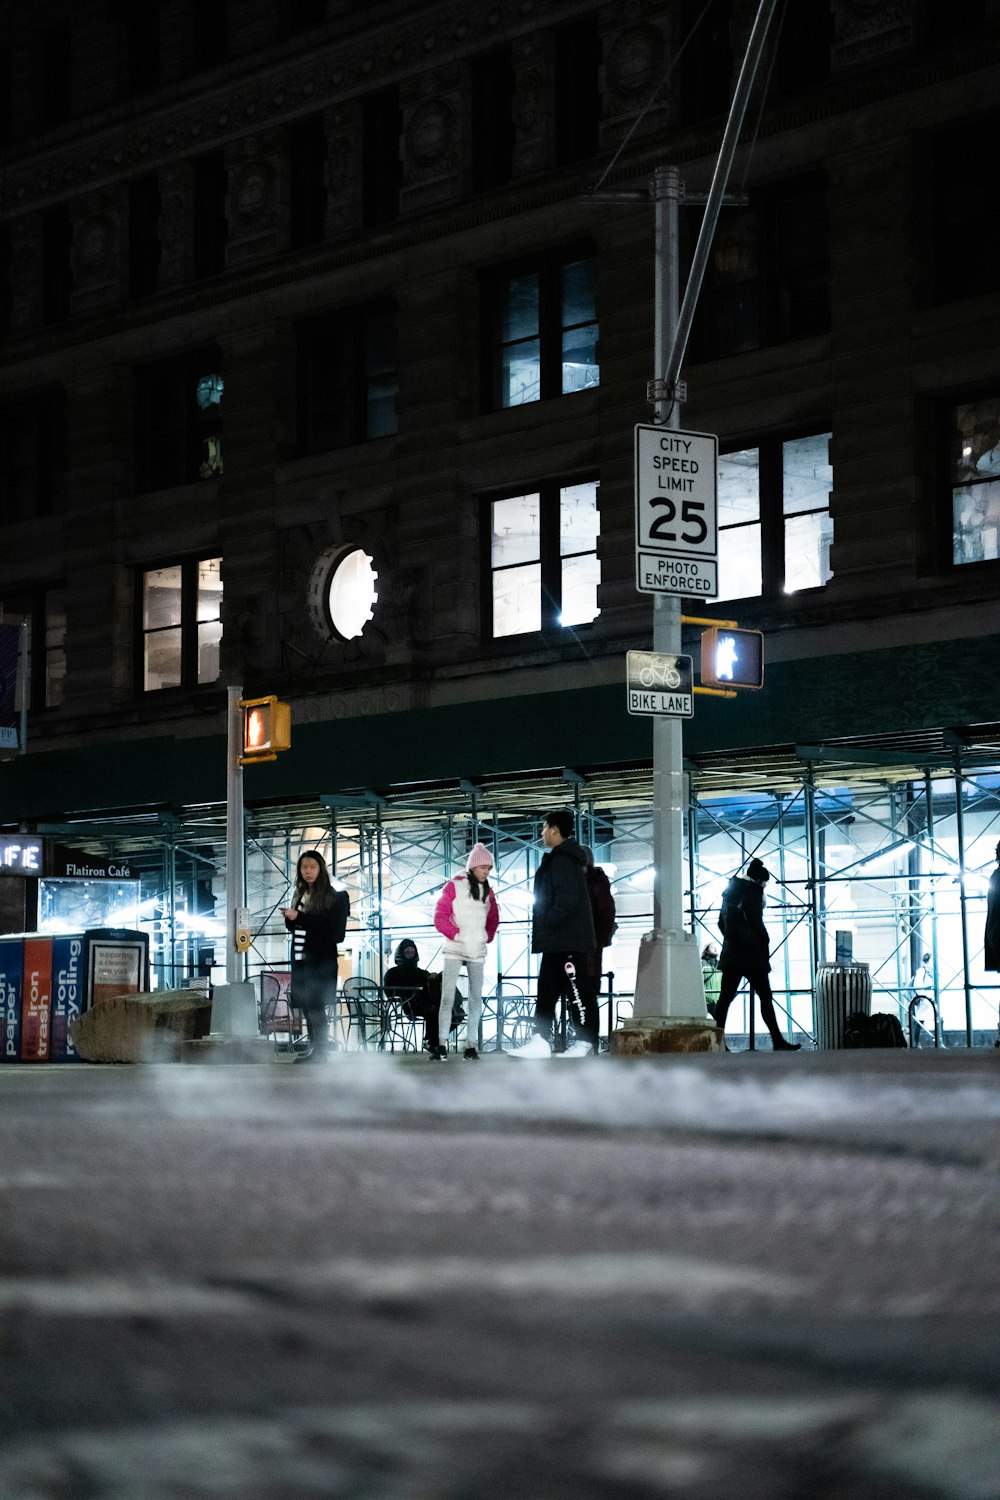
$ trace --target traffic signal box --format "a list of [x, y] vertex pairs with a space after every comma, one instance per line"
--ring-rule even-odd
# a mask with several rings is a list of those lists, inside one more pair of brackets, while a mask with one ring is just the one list
[[763, 684], [763, 636], [760, 631], [716, 626], [704, 631], [701, 638], [701, 680], [703, 685], [725, 689], [761, 689]]
[[279, 752], [289, 749], [291, 733], [290, 706], [272, 695], [256, 699], [239, 701], [242, 712], [242, 753], [240, 757], [240, 764], [274, 760]]

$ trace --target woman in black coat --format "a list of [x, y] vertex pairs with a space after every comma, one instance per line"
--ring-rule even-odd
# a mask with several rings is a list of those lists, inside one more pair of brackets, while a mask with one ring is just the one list
[[338, 944], [343, 941], [349, 909], [347, 892], [333, 889], [324, 858], [317, 850], [308, 850], [298, 860], [293, 905], [283, 910], [286, 928], [292, 934], [292, 973], [291, 1004], [303, 1012], [311, 1045], [310, 1052], [295, 1061], [323, 1061], [329, 1050], [328, 1008], [335, 1000], [338, 975]]

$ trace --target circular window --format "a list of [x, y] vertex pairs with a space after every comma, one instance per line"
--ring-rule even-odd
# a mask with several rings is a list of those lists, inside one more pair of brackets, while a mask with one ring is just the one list
[[334, 636], [343, 641], [349, 641], [361, 636], [365, 626], [373, 617], [373, 611], [378, 598], [377, 577], [372, 558], [362, 549], [352, 544], [329, 549], [318, 559], [311, 576], [308, 593], [309, 610], [314, 625], [322, 636]]

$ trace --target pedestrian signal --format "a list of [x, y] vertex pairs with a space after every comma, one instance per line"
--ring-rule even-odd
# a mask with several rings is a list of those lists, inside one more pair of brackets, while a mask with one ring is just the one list
[[242, 750], [240, 764], [275, 759], [277, 753], [290, 748], [290, 706], [272, 696], [251, 700], [241, 700], [240, 705], [243, 717]]
[[721, 688], [761, 689], [763, 682], [763, 637], [760, 631], [718, 626], [704, 631], [701, 638], [701, 679], [703, 685]]

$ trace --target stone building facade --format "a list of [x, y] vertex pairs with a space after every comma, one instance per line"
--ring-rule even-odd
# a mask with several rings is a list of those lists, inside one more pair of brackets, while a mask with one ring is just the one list
[[[165, 0], [144, 6], [5, 0], [0, 55], [11, 102], [2, 129], [5, 341], [0, 369], [0, 597], [7, 617], [32, 619], [29, 754], [0, 769], [0, 824], [213, 802], [224, 794], [225, 683], [291, 702], [294, 749], [266, 773], [273, 799], [649, 759], [649, 725], [625, 713], [623, 653], [650, 645], [651, 599], [635, 591], [631, 439], [653, 371], [653, 221], [650, 206], [603, 195], [647, 184], [656, 165], [676, 164], [691, 194], [705, 193], [755, 4], [742, 0], [697, 4], [674, 0], [487, 0], [351, 5], [332, 0]], [[687, 363], [684, 427], [720, 435], [730, 593], [707, 611], [765, 631], [767, 689], [735, 704], [701, 700], [684, 742], [693, 760], [808, 744], [956, 731], [973, 741], [1000, 720], [993, 665], [1000, 632], [1000, 388], [1000, 276], [976, 182], [1000, 123], [1000, 2], [937, 5], [930, 0], [826, 0], [789, 8], [784, 33], [770, 43], [733, 176], [746, 201], [724, 212]], [[344, 588], [361, 621], [331, 613], [330, 576], [351, 555], [361, 574]]]

